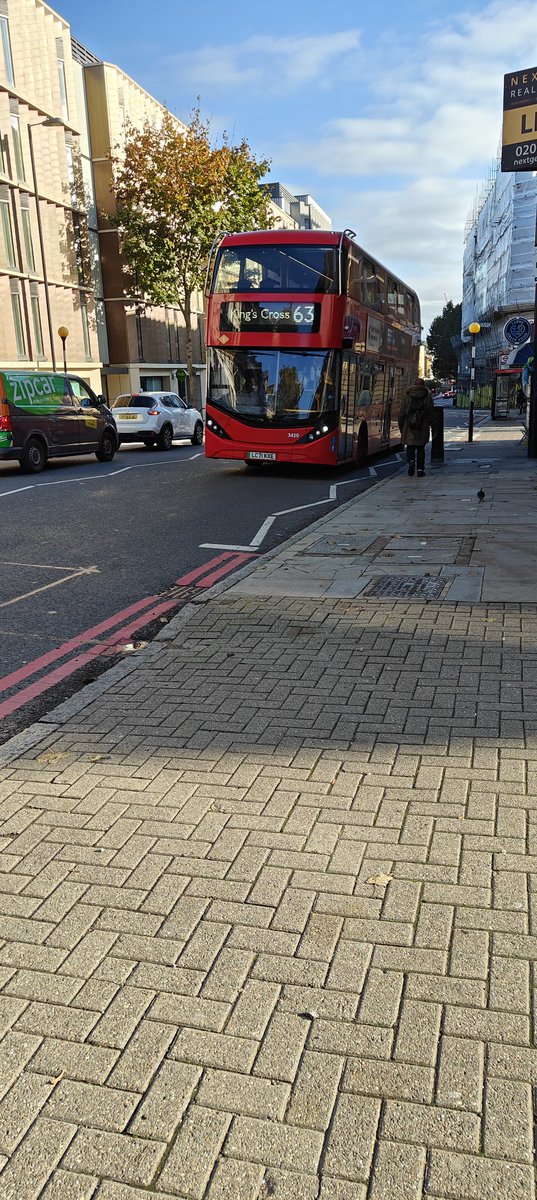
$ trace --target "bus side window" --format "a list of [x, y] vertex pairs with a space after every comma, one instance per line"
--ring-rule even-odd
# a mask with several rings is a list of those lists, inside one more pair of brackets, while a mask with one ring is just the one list
[[388, 277], [387, 298], [387, 307], [389, 312], [395, 315], [397, 314], [397, 285], [394, 280]]
[[378, 301], [377, 306], [380, 311], [385, 312], [386, 308], [386, 279], [381, 268], [377, 266], [376, 269], [377, 279]]
[[377, 307], [379, 302], [379, 282], [374, 264], [368, 260], [364, 259], [362, 265], [362, 302], [366, 304], [370, 307]]
[[408, 291], [405, 291], [404, 296], [404, 313], [405, 321], [408, 325], [412, 323], [412, 316], [413, 308], [412, 297]]
[[373, 377], [373, 404], [382, 404], [384, 399], [384, 369], [383, 365], [379, 364], [379, 368]]
[[351, 254], [349, 257], [348, 270], [348, 291], [351, 298], [363, 302], [362, 287], [362, 263], [360, 258], [356, 257]]
[[372, 390], [373, 383], [371, 375], [368, 373], [364, 373], [359, 381], [359, 388], [357, 400], [358, 407], [363, 407], [371, 405], [372, 401]]

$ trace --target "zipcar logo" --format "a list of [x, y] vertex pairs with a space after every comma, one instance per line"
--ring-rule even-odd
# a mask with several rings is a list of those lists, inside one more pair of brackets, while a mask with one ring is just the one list
[[13, 389], [13, 402], [17, 405], [37, 403], [41, 403], [44, 397], [53, 396], [57, 393], [54, 385], [54, 381], [42, 376], [33, 378], [26, 376], [6, 373], [7, 378]]

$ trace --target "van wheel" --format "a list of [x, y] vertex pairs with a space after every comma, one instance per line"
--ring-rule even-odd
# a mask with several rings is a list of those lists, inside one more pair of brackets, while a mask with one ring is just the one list
[[104, 431], [98, 450], [96, 452], [96, 457], [99, 462], [110, 462], [114, 457], [116, 451], [117, 445], [116, 439], [113, 433], [109, 430]]
[[47, 459], [46, 450], [42, 442], [34, 438], [30, 438], [24, 448], [23, 455], [19, 461], [21, 469], [24, 473], [38, 473], [44, 469]]

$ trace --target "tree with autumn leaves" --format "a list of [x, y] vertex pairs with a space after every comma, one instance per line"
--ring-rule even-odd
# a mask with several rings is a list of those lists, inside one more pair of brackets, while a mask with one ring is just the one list
[[211, 146], [209, 122], [203, 121], [196, 106], [187, 125], [181, 125], [169, 112], [157, 128], [147, 119], [142, 128], [128, 127], [122, 149], [111, 156], [115, 213], [113, 221], [119, 232], [122, 253], [129, 279], [126, 291], [139, 307], [167, 305], [179, 307], [186, 325], [186, 356], [191, 395], [194, 395], [191, 315], [193, 298], [203, 287], [211, 248], [220, 230], [234, 232], [256, 228], [270, 228], [270, 194], [258, 184], [269, 168], [269, 160], [255, 158], [247, 142], [231, 146], [225, 134], [219, 146]]

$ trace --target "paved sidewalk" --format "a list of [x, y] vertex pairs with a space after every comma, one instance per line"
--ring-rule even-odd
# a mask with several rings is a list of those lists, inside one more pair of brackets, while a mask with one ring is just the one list
[[177, 1200], [534, 1200], [533, 1089], [537, 1084], [533, 962], [537, 948], [537, 597], [535, 592], [536, 464], [515, 444], [516, 425], [498, 431], [487, 423], [471, 445], [453, 445], [444, 464], [417, 481], [402, 472], [325, 518], [171, 622], [158, 639], [0, 750], [0, 1161], [1, 1200]]

